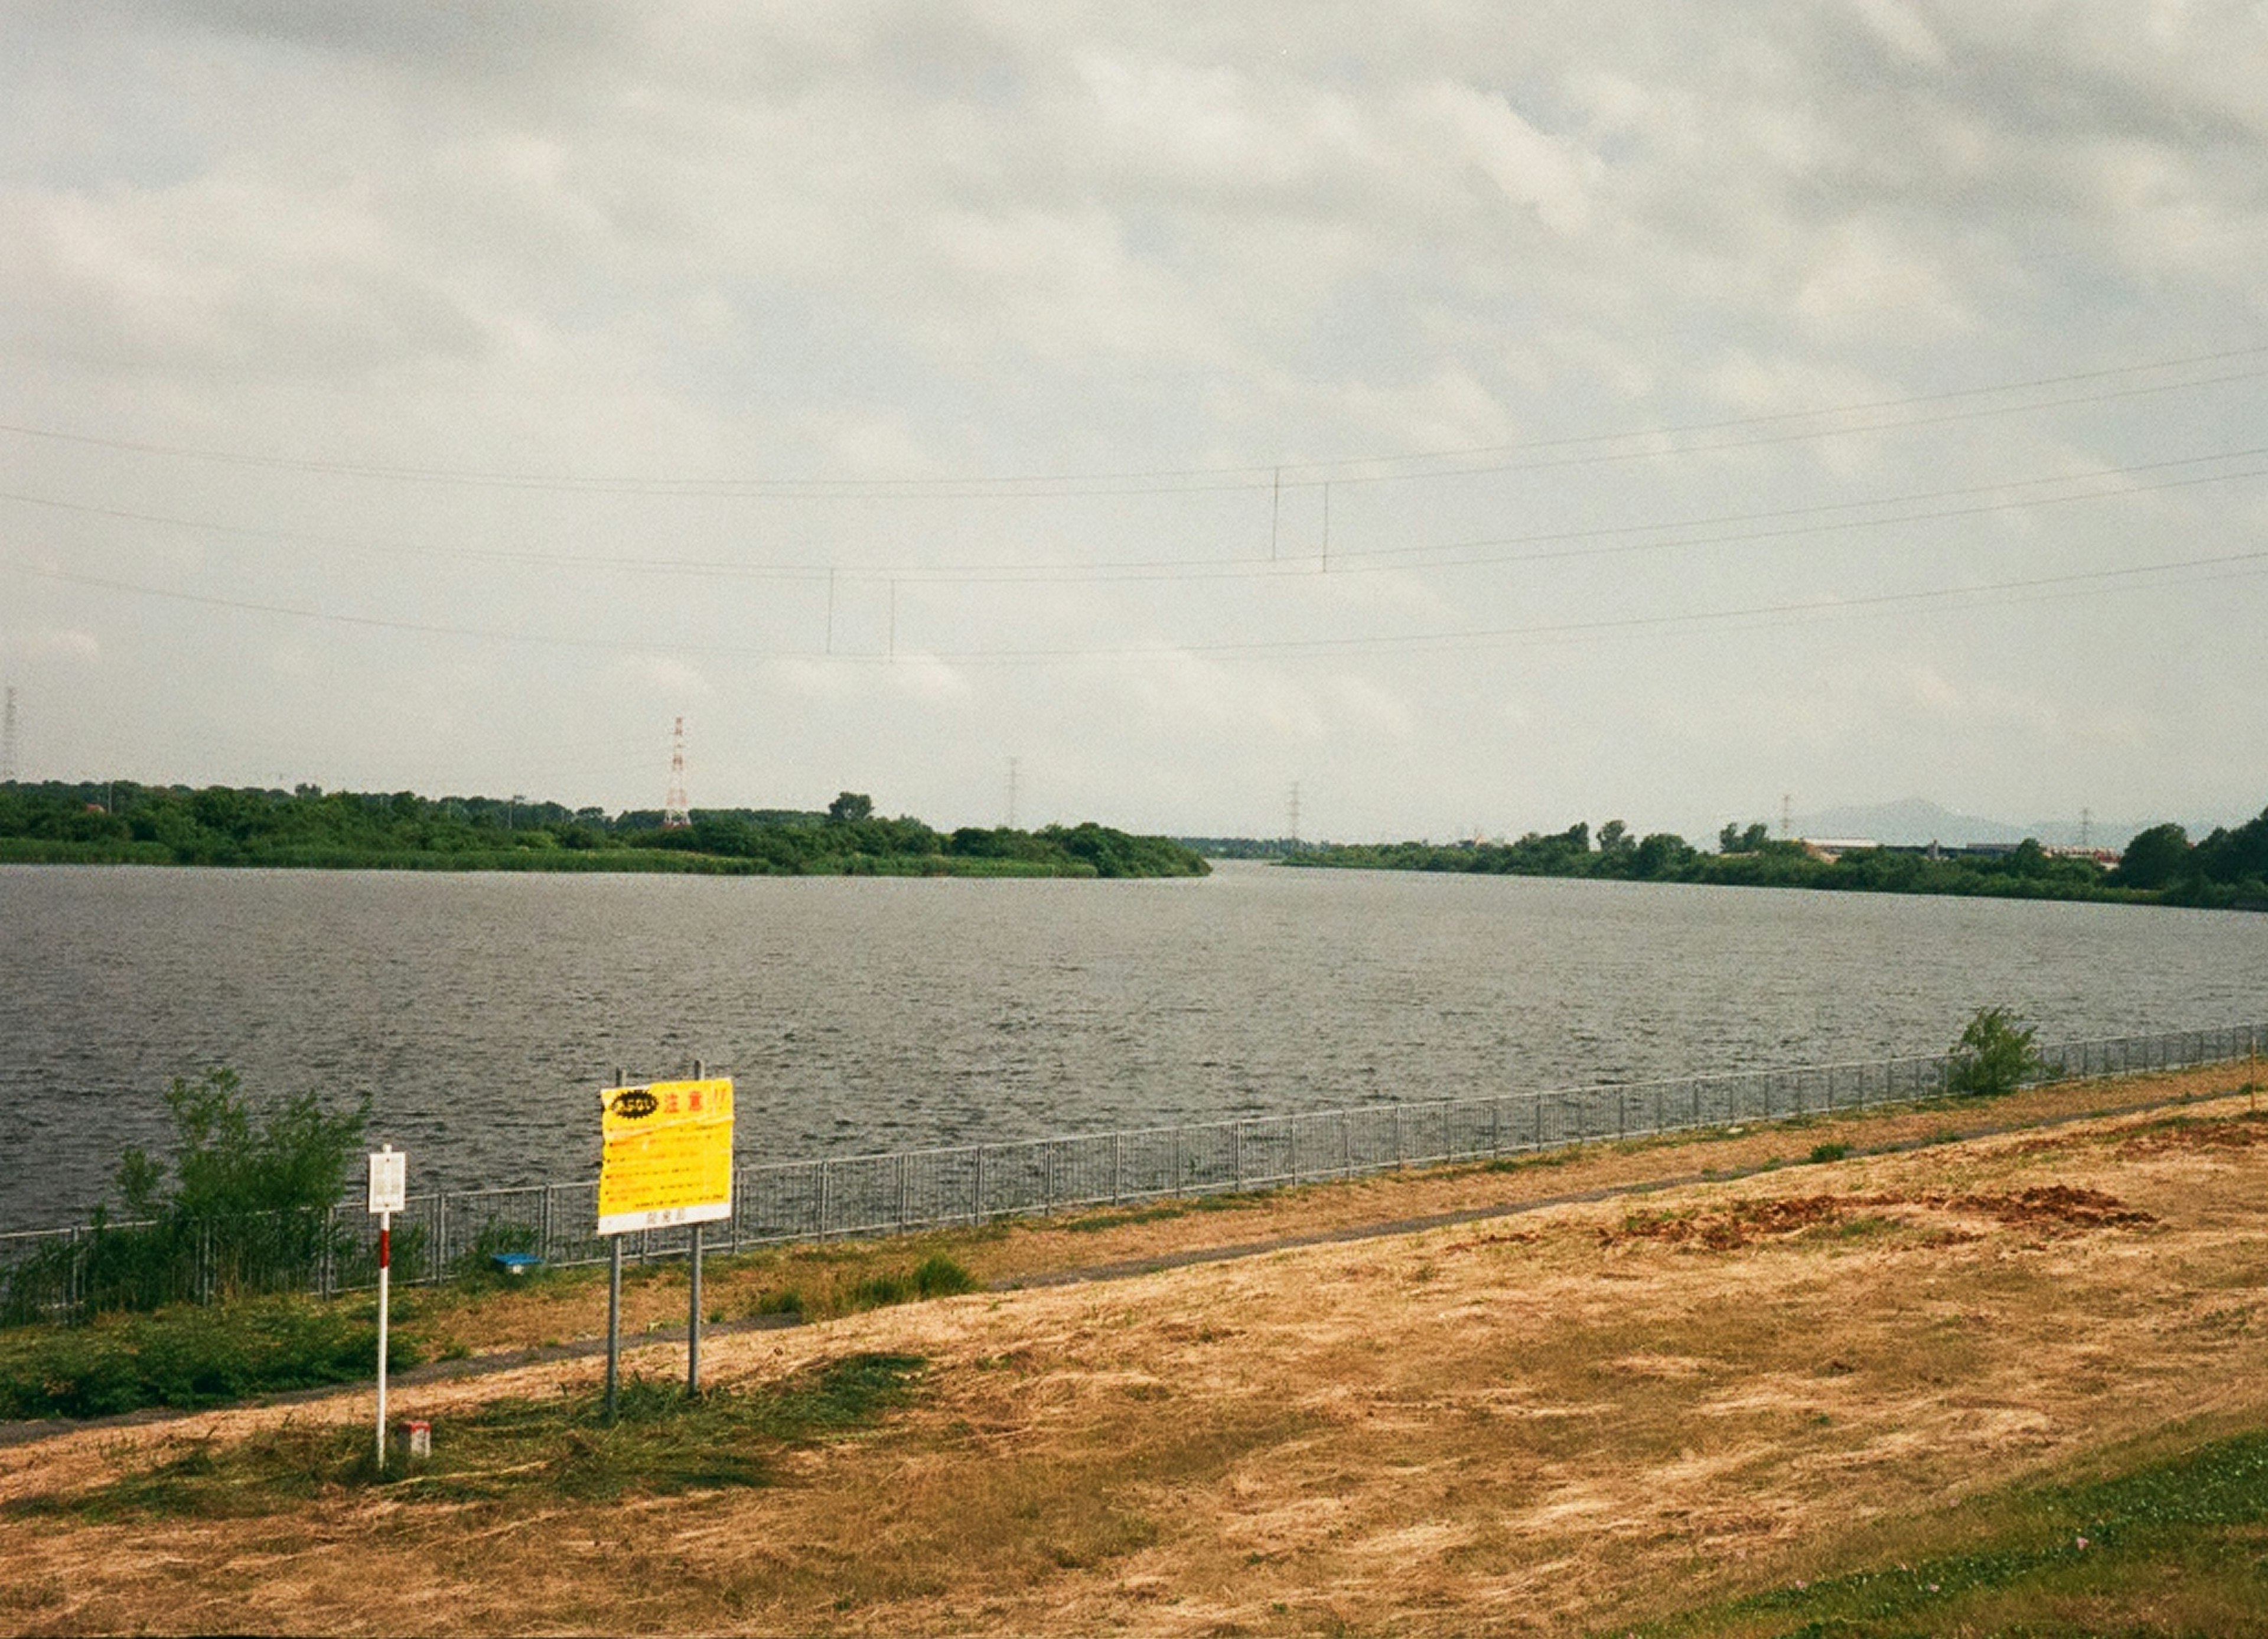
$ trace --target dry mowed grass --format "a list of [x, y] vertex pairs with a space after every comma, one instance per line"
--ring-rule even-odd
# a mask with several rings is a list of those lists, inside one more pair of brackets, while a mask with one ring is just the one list
[[[2239, 1099], [2195, 1106], [2181, 1125], [2126, 1116], [1374, 1239], [1290, 1250], [1114, 1282], [972, 1296], [713, 1341], [718, 1378], [755, 1383], [858, 1349], [917, 1353], [930, 1363], [914, 1402], [868, 1432], [792, 1452], [776, 1486], [602, 1505], [534, 1494], [446, 1506], [342, 1488], [280, 1512], [222, 1519], [0, 1513], [0, 1628], [32, 1632], [237, 1629], [305, 1631], [1552, 1632], [1602, 1628], [1924, 1542], [1948, 1502], [2176, 1426], [2201, 1432], [2267, 1422], [2268, 1125]], [[202, 1437], [233, 1438], [286, 1417], [367, 1417], [366, 1396], [306, 1407], [229, 1412], [136, 1431], [92, 1430], [0, 1453], [0, 1501], [79, 1492]], [[1265, 1209], [1279, 1231], [1371, 1209], [1382, 1217], [1699, 1166], [1695, 1150], [1603, 1156], [1539, 1175], [1471, 1173], [1401, 1191], [1355, 1187]], [[448, 1440], [451, 1415], [482, 1398], [588, 1384], [596, 1367], [580, 1363], [410, 1392], [403, 1407]], [[1249, 1236], [1261, 1220], [1202, 1215], [1088, 1237], [1097, 1258]], [[999, 1243], [1002, 1265], [1043, 1262], [1029, 1240]]]

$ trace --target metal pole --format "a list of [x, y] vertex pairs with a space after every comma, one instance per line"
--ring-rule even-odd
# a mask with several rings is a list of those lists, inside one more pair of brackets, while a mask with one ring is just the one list
[[391, 1257], [390, 1230], [391, 1212], [380, 1214], [379, 1253], [379, 1289], [378, 1311], [376, 1459], [379, 1470], [382, 1475], [386, 1466], [386, 1432], [387, 1412], [387, 1359], [389, 1332], [390, 1270]]
[[605, 1419], [612, 1424], [617, 1414], [619, 1371], [621, 1304], [622, 1280], [622, 1236], [619, 1233], [609, 1237], [609, 1273], [605, 1386]]
[[[689, 1226], [688, 1340], [687, 1394], [692, 1398], [699, 1393], [699, 1366], [702, 1315], [703, 1224], [698, 1221]], [[696, 1059], [694, 1067], [695, 1081], [705, 1080], [705, 1063]]]
[[690, 1226], [690, 1266], [688, 1374], [687, 1393], [689, 1397], [697, 1395], [699, 1392], [701, 1331], [702, 1322], [703, 1224], [696, 1222]]

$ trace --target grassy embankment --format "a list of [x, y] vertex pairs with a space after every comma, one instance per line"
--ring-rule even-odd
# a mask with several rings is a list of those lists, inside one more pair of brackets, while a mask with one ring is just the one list
[[[2166, 1078], [2143, 1077], [2120, 1082], [2061, 1084], [1996, 1099], [1957, 1099], [1518, 1154], [1491, 1162], [1411, 1170], [1256, 1193], [1202, 1195], [890, 1238], [776, 1246], [704, 1260], [704, 1302], [711, 1325], [828, 1319], [880, 1306], [990, 1287], [1044, 1283], [1083, 1271], [1295, 1240], [1602, 1189], [1646, 1189], [1693, 1172], [1721, 1176], [1843, 1158], [1853, 1150], [1941, 1142], [1984, 1125], [2018, 1125], [2150, 1095]], [[367, 1378], [375, 1350], [375, 1298], [366, 1292], [330, 1301], [290, 1295], [102, 1316], [88, 1325], [0, 1327], [0, 1419], [101, 1417], [147, 1407], [202, 1408]], [[505, 1277], [476, 1263], [447, 1284], [398, 1288], [393, 1302], [389, 1356], [394, 1370], [527, 1350], [563, 1350], [602, 1334], [605, 1271], [589, 1267]], [[681, 1261], [626, 1268], [625, 1325], [631, 1336], [682, 1330], [688, 1301]]]
[[[2262, 1488], [2268, 1125], [2242, 1099], [1979, 1139], [1958, 1133], [2175, 1093], [2228, 1091], [2241, 1071], [2043, 1089], [1989, 1106], [1891, 1113], [1373, 1180], [1189, 1208], [1152, 1207], [895, 1245], [783, 1248], [718, 1275], [719, 1306], [759, 1305], [794, 1285], [820, 1325], [717, 1337], [709, 1354], [722, 1393], [684, 1422], [641, 1415], [611, 1433], [591, 1422], [592, 1362], [533, 1365], [494, 1379], [404, 1386], [403, 1414], [433, 1417], [441, 1455], [416, 1478], [378, 1484], [357, 1469], [367, 1400], [209, 1414], [189, 1425], [89, 1434], [0, 1453], [0, 1621], [20, 1631], [141, 1626], [909, 1631], [1468, 1632], [1476, 1629], [1688, 1633], [2252, 1633], [2268, 1626]], [[861, 1309], [858, 1284], [941, 1253], [992, 1281], [1666, 1180], [1657, 1193], [1168, 1270], [1138, 1279]], [[431, 1341], [475, 1351], [588, 1328], [598, 1288], [569, 1274], [524, 1290], [420, 1294]], [[663, 1323], [682, 1312], [682, 1273], [657, 1268], [632, 1285], [633, 1316]], [[672, 1350], [637, 1362], [666, 1380]]]

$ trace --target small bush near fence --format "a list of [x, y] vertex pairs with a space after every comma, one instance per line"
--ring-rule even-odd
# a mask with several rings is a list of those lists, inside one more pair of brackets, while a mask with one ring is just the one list
[[363, 1138], [368, 1104], [342, 1113], [326, 1111], [312, 1092], [261, 1109], [246, 1097], [234, 1071], [215, 1068], [195, 1083], [176, 1077], [164, 1095], [176, 1138], [170, 1166], [137, 1148], [126, 1151], [114, 1175], [122, 1209], [114, 1221], [107, 1205], [96, 1208], [84, 1239], [53, 1244], [11, 1270], [0, 1303], [0, 1323], [18, 1323], [55, 1315], [152, 1310], [170, 1303], [202, 1302], [317, 1285], [323, 1272], [348, 1272], [369, 1253], [332, 1213]]
[[1980, 1008], [1965, 1027], [1951, 1057], [1948, 1084], [1951, 1093], [1971, 1096], [2002, 1096], [2043, 1077], [2048, 1068], [2037, 1049], [2035, 1027], [2018, 1025], [2008, 1011], [1996, 1007]]

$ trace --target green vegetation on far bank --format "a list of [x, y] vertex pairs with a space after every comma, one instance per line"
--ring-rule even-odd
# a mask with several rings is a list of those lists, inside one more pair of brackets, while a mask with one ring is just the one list
[[1314, 844], [1285, 856], [1282, 863], [1298, 867], [1398, 870], [1889, 893], [2151, 903], [2218, 908], [2268, 909], [2268, 810], [2235, 829], [2220, 828], [2193, 845], [2179, 825], [2157, 826], [2136, 836], [2117, 866], [2107, 870], [2088, 856], [2052, 851], [2029, 839], [2002, 852], [1953, 852], [1881, 847], [1852, 849], [1830, 856], [1803, 843], [1770, 839], [1762, 825], [1725, 827], [1717, 853], [1703, 852], [1673, 833], [1634, 836], [1618, 821], [1609, 821], [1594, 838], [1587, 823], [1550, 835], [1531, 833], [1513, 842]]
[[0, 863], [183, 864], [308, 868], [999, 877], [1147, 878], [1206, 874], [1204, 857], [1168, 838], [1136, 835], [1091, 822], [1029, 830], [972, 827], [943, 833], [914, 818], [880, 818], [866, 797], [845, 791], [826, 811], [694, 810], [687, 825], [666, 826], [658, 812], [621, 813], [528, 800], [354, 792], [148, 786], [129, 782], [0, 784]]

